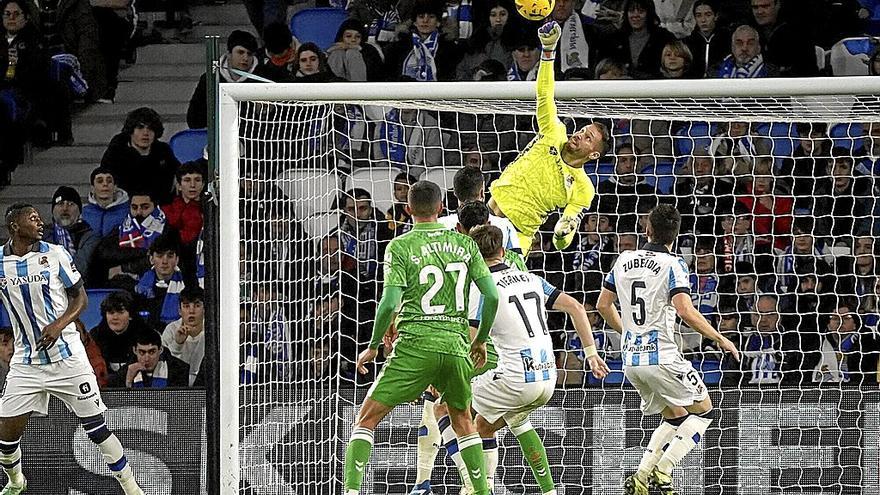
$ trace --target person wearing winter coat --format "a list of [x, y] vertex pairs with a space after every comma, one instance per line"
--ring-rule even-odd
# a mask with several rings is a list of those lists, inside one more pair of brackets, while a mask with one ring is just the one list
[[728, 30], [717, 25], [718, 11], [715, 0], [698, 0], [694, 3], [693, 11], [696, 22], [693, 32], [683, 40], [690, 50], [693, 56], [693, 73], [702, 77], [710, 77], [710, 70], [724, 59], [730, 52], [729, 42], [731, 35]]
[[384, 79], [383, 64], [382, 56], [374, 45], [367, 43], [366, 31], [362, 22], [353, 18], [349, 18], [340, 25], [335, 40], [335, 44], [328, 48], [326, 53], [328, 66], [337, 77], [350, 81], [380, 81]]
[[89, 0], [42, 0], [40, 4], [41, 20], [48, 42], [50, 53], [69, 53], [75, 55], [79, 61], [84, 78], [88, 81], [89, 90], [86, 101], [111, 100], [115, 97], [115, 89], [108, 80], [105, 59], [101, 52], [100, 31]]
[[118, 188], [115, 183], [115, 178], [108, 167], [99, 166], [90, 173], [91, 190], [88, 197], [88, 203], [83, 206], [82, 217], [101, 238], [108, 235], [124, 221], [129, 212], [129, 197], [126, 191]]
[[457, 66], [463, 54], [456, 42], [446, 39], [440, 30], [442, 15], [441, 4], [428, 0], [419, 0], [411, 11], [412, 27], [411, 32], [401, 34], [396, 42], [389, 45], [385, 51], [387, 72], [389, 80], [442, 81], [450, 81], [455, 79]]
[[129, 113], [120, 133], [112, 138], [102, 158], [101, 165], [108, 168], [116, 179], [119, 187], [127, 191], [138, 190], [147, 190], [160, 205], [170, 202], [173, 197], [175, 174], [180, 164], [168, 143], [159, 141], [165, 131], [159, 114], [149, 107], [141, 107]]
[[620, 61], [629, 63], [632, 76], [636, 78], [650, 77], [659, 73], [662, 50], [667, 43], [675, 39], [673, 35], [660, 26], [660, 21], [656, 13], [654, 2], [650, 0], [627, 0], [624, 10], [624, 22], [619, 32], [609, 43], [609, 55]]
[[95, 234], [87, 223], [82, 220], [81, 214], [82, 204], [80, 194], [70, 186], [61, 186], [54, 193], [51, 200], [52, 210], [52, 223], [45, 226], [43, 240], [63, 247], [70, 255], [76, 268], [81, 274], [86, 287], [93, 287], [90, 271], [95, 252], [100, 242], [100, 237]]

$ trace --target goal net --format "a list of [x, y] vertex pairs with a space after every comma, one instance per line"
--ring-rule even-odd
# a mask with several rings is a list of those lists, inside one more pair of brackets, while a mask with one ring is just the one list
[[[675, 248], [689, 266], [694, 306], [743, 350], [743, 362], [734, 362], [682, 324], [676, 333], [683, 353], [701, 373], [720, 416], [697, 447], [675, 471], [682, 494], [880, 494], [880, 395], [877, 391], [878, 314], [875, 235], [880, 231], [875, 175], [880, 171], [880, 82], [870, 78], [841, 79], [669, 82], [665, 81], [557, 83], [558, 113], [570, 132], [594, 120], [608, 124], [614, 145], [607, 157], [584, 167], [599, 192], [571, 248], [558, 253], [550, 241], [554, 215], [534, 242], [527, 267], [585, 302], [601, 352], [614, 371], [602, 382], [589, 376], [573, 326], [560, 314], [550, 313], [560, 379], [553, 400], [531, 417], [545, 444], [559, 494], [619, 493], [624, 479], [635, 470], [658, 417], [642, 418], [638, 396], [622, 377], [619, 335], [607, 328], [593, 308], [602, 280], [620, 251], [642, 247], [645, 214], [658, 203], [673, 203], [683, 214], [682, 234]], [[221, 477], [224, 494], [341, 493], [343, 455], [359, 405], [382, 363], [360, 376], [352, 363], [368, 342], [381, 285], [382, 253], [389, 239], [409, 229], [400, 201], [410, 181], [424, 178], [440, 185], [453, 212], [452, 177], [461, 166], [480, 167], [490, 183], [535, 136], [534, 85], [527, 83], [402, 83], [391, 85], [221, 85], [219, 162], [221, 167]], [[400, 405], [378, 426], [363, 493], [407, 493], [414, 479], [421, 404]], [[539, 493], [514, 437], [501, 432], [496, 493]], [[436, 493], [459, 493], [457, 473], [441, 448], [432, 480]]]

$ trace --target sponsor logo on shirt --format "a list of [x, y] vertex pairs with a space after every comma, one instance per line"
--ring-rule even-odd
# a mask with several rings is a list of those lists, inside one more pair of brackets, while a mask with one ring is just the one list
[[657, 352], [658, 348], [656, 342], [646, 342], [648, 343], [634, 344], [627, 344], [627, 350], [632, 353], [642, 353]]
[[5, 290], [8, 286], [15, 287], [37, 283], [39, 284], [48, 283], [49, 281], [48, 277], [41, 274], [35, 274], [33, 275], [14, 277], [0, 277], [0, 290]]

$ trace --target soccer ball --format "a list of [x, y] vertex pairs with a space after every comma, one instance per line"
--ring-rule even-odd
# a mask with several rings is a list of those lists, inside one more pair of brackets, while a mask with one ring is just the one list
[[554, 8], [555, 0], [515, 0], [516, 8], [520, 15], [525, 18], [532, 21], [540, 21], [550, 15]]

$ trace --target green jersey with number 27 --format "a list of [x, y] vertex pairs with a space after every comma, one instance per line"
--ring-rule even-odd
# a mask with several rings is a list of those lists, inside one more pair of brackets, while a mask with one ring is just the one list
[[420, 349], [459, 356], [467, 356], [470, 349], [468, 323], [468, 301], [471, 282], [490, 275], [488, 268], [480, 254], [477, 245], [471, 238], [450, 230], [438, 223], [417, 223], [411, 231], [392, 240], [387, 247], [385, 255], [384, 284], [388, 286], [397, 286], [403, 288], [403, 296], [397, 319], [397, 328], [401, 341]]

